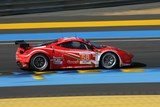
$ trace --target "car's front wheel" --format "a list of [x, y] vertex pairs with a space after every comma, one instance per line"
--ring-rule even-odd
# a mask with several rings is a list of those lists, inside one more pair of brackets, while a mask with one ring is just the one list
[[47, 69], [49, 65], [48, 59], [45, 55], [41, 54], [37, 54], [35, 55], [31, 58], [30, 65], [31, 69], [39, 71], [42, 71]]
[[104, 53], [101, 58], [100, 62], [100, 66], [103, 68], [107, 69], [111, 69], [117, 67], [118, 63], [118, 58], [116, 54], [109, 52], [108, 53]]

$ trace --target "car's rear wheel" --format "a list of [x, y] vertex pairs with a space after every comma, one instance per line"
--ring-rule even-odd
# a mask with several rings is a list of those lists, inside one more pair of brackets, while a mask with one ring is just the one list
[[37, 54], [35, 55], [31, 58], [30, 65], [31, 69], [39, 71], [42, 71], [47, 69], [49, 65], [49, 63], [48, 59], [45, 55], [41, 54]]
[[101, 58], [100, 62], [100, 66], [103, 68], [107, 69], [111, 69], [117, 67], [117, 66], [119, 62], [118, 63], [119, 60], [116, 54], [115, 54], [111, 52], [107, 52], [109, 53], [104, 53]]

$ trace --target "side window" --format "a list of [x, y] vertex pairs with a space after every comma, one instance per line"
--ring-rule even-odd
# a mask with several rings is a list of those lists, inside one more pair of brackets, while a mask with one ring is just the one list
[[85, 44], [84, 44], [80, 42], [72, 42], [72, 45], [74, 49], [86, 49], [86, 48]]
[[66, 48], [72, 48], [72, 42], [67, 42], [59, 44], [59, 46]]
[[67, 48], [76, 49], [87, 49], [85, 44], [84, 44], [80, 42], [72, 41], [74, 42], [66, 42], [59, 45], [59, 46]]

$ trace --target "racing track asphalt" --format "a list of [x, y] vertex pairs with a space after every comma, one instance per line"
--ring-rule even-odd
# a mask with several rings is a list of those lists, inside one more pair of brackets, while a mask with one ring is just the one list
[[18, 98], [37, 97], [52, 97], [71, 96], [88, 96], [113, 95], [160, 95], [160, 84], [158, 83], [124, 83], [122, 84], [95, 84], [77, 85], [73, 85], [53, 86], [37, 86], [11, 87], [1, 87], [0, 90], [0, 98]]
[[[121, 84], [110, 84], [80, 85], [72, 85], [52, 86], [39, 86], [9, 87], [1, 87], [0, 90], [0, 98], [8, 98], [19, 97], [17, 98], [24, 97], [32, 97], [61, 96], [75, 96], [80, 95], [78, 96], [91, 95], [136, 95], [140, 94], [142, 95], [147, 94], [151, 95], [152, 94], [160, 94], [160, 84], [158, 83], [133, 83], [127, 84], [129, 83]], [[97, 44], [101, 44], [112, 45], [129, 51], [134, 54], [134, 60], [132, 61], [137, 62], [130, 68], [135, 67], [152, 68], [160, 66], [160, 39], [156, 38], [158, 39], [133, 39], [107, 40], [94, 40]], [[1, 59], [0, 65], [1, 69], [1, 73], [7, 72], [10, 73], [17, 70], [18, 69], [15, 62], [15, 56], [16, 46], [12, 44], [2, 44], [4, 43], [0, 44], [0, 61]]]
[[[92, 95], [133, 95], [152, 94], [156, 94], [154, 95], [160, 94], [160, 84], [158, 83], [131, 83], [127, 84], [110, 84], [88, 85], [74, 85], [52, 86], [38, 86], [16, 87], [1, 87], [0, 90], [0, 98], [25, 97], [32, 97], [53, 96], [78, 96], [76, 95], [82, 96], [87, 95], [85, 96]], [[136, 62], [133, 67], [140, 67], [149, 68], [160, 67], [160, 39], [153, 40], [151, 39], [146, 40], [142, 39], [138, 40], [124, 40], [126, 41], [121, 40], [111, 41], [109, 40], [105, 42], [103, 39], [103, 41], [97, 40], [97, 42], [95, 43], [107, 44], [119, 47], [120, 48], [127, 50], [134, 54], [134, 62]], [[76, 16], [78, 17], [68, 16], [65, 17], [61, 16], [57, 16], [51, 14], [51, 16], [42, 16], [36, 15], [36, 17], [32, 17], [32, 16], [29, 18], [25, 16], [24, 17], [20, 16], [17, 18], [19, 16], [15, 16], [6, 18], [1, 18], [0, 21], [1, 23], [10, 21], [13, 22], [18, 22], [16, 21], [22, 22], [28, 20], [30, 23], [30, 21], [34, 21], [38, 19], [38, 21], [42, 21], [43, 18], [44, 20], [43, 21], [66, 21], [75, 19], [82, 20], [89, 20], [87, 19], [94, 20], [115, 20], [120, 19], [118, 20], [129, 19], [158, 19], [160, 15], [147, 15], [133, 16], [135, 15], [127, 16], [121, 16], [117, 17], [110, 16], [106, 17], [98, 16]], [[15, 56], [16, 46], [12, 44], [6, 44], [0, 43], [0, 73], [5, 72], [12, 72], [17, 70], [18, 69], [15, 62]], [[158, 28], [151, 27], [143, 28], [145, 27], [138, 28], [135, 27], [130, 29], [156, 29]], [[107, 30], [121, 30], [125, 29], [126, 30], [131, 28], [112, 28]], [[2, 33], [14, 33], [21, 32], [19, 31], [0, 31]], [[53, 31], [61, 32], [66, 31], [66, 30], [55, 30]], [[72, 31], [78, 29], [67, 29], [67, 30]], [[99, 30], [96, 28], [94, 28], [90, 30]], [[127, 6], [126, 10], [130, 9]], [[49, 32], [53, 30], [48, 30]], [[56, 16], [55, 17], [50, 17], [52, 16]], [[21, 31], [22, 32], [27, 32], [25, 31]], [[34, 32], [36, 31], [32, 31], [30, 32]], [[59, 19], [57, 20], [54, 19]], [[78, 30], [79, 32], [79, 27]]]
[[[158, 39], [135, 39], [129, 40], [131, 39], [117, 40], [94, 40], [94, 42], [98, 44], [109, 45], [117, 47], [128, 51], [134, 54], [134, 58], [133, 62], [136, 62], [134, 66], [134, 67], [138, 67], [143, 66], [146, 68], [160, 67], [160, 60], [157, 59], [160, 59], [160, 39], [156, 38]], [[10, 72], [14, 71], [18, 69], [15, 62], [15, 52], [17, 47], [13, 44], [0, 44], [0, 72]]]
[[[35, 14], [19, 15], [6, 16], [0, 17], [0, 23], [11, 23], [22, 22], [20, 23], [27, 22], [44, 22], [53, 21], [57, 22], [62, 21], [79, 21], [102, 20], [122, 20], [139, 19], [158, 19], [160, 15], [158, 10], [156, 14], [152, 14], [148, 12], [147, 14], [138, 15], [135, 13], [138, 13], [138, 10], [145, 10], [152, 9], [156, 9], [160, 7], [160, 2], [157, 2], [155, 3], [140, 4], [134, 5], [130, 5], [113, 7], [88, 9], [75, 10], [65, 11], [56, 12], [40, 13]], [[121, 13], [121, 15], [109, 15], [109, 13], [114, 13], [117, 12]], [[136, 12], [133, 14], [126, 14], [122, 12], [131, 12], [129, 11]]]

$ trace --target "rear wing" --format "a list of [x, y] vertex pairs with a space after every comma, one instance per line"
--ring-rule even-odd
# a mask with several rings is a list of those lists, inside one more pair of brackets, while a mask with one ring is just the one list
[[17, 40], [19, 41], [15, 41], [15, 45], [19, 45], [21, 49], [22, 48], [25, 49], [29, 47], [30, 47], [29, 43], [27, 43], [23, 40]]

